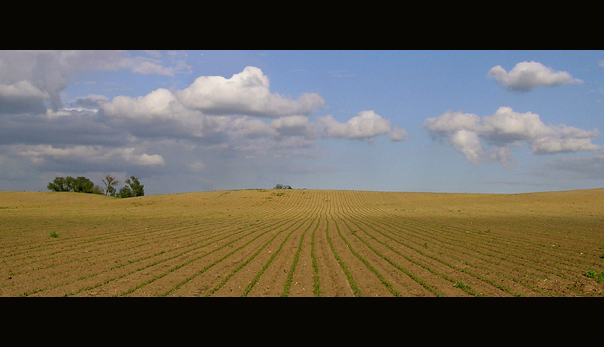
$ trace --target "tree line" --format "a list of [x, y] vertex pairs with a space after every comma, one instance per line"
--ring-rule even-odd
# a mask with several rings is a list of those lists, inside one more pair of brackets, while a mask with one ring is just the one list
[[81, 176], [76, 178], [70, 176], [64, 177], [56, 177], [53, 181], [48, 183], [47, 188], [52, 191], [63, 192], [77, 192], [98, 194], [122, 198], [144, 196], [144, 185], [140, 183], [137, 177], [131, 176], [124, 182], [127, 184], [118, 190], [116, 188], [120, 182], [112, 175], [107, 175], [102, 180], [102, 181], [106, 188], [94, 184], [90, 179]]

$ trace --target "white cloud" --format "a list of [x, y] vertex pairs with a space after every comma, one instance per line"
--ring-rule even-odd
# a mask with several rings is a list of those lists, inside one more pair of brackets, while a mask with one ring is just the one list
[[529, 62], [525, 61], [517, 64], [512, 70], [508, 72], [502, 67], [498, 65], [490, 69], [487, 76], [502, 84], [507, 90], [516, 91], [521, 91], [526, 92], [540, 86], [554, 86], [572, 83], [579, 84], [584, 81], [572, 77], [569, 73], [561, 71], [556, 71], [538, 62], [533, 61]]
[[269, 137], [274, 137], [278, 135], [278, 132], [272, 127], [268, 124], [259, 119], [250, 119], [246, 116], [247, 117], [235, 118], [231, 123], [230, 128], [232, 129], [234, 136], [243, 136], [248, 138]]
[[295, 115], [291, 116], [281, 117], [271, 121], [271, 126], [277, 129], [306, 129], [309, 125], [309, 121], [307, 117], [299, 115]]
[[146, 153], [142, 153], [138, 154], [136, 148], [109, 148], [101, 146], [85, 146], [79, 145], [63, 148], [56, 148], [51, 145], [16, 145], [12, 146], [11, 152], [20, 156], [28, 157], [34, 164], [41, 164], [50, 161], [63, 161], [72, 163], [93, 164], [98, 164], [105, 165], [109, 164], [122, 163], [126, 166], [161, 166], [165, 165], [165, 161], [161, 155], [155, 154], [150, 155]]
[[178, 71], [190, 68], [184, 64], [184, 60], [172, 58], [173, 66], [163, 67], [159, 59], [148, 57], [131, 57], [126, 51], [104, 50], [99, 51], [89, 50], [42, 51], [30, 50], [21, 51], [5, 50], [0, 52], [0, 103], [2, 97], [13, 96], [28, 97], [31, 103], [41, 99], [50, 101], [52, 110], [56, 111], [63, 106], [58, 92], [66, 88], [70, 79], [75, 73], [87, 69], [114, 71], [127, 69], [137, 73], [171, 75]]
[[[238, 141], [236, 149], [247, 146], [239, 141], [243, 138], [252, 139], [264, 137], [283, 142], [283, 137], [299, 136], [309, 140], [318, 138], [323, 131], [327, 137], [358, 139], [370, 139], [376, 136], [388, 134], [391, 141], [401, 141], [407, 138], [406, 130], [397, 126], [392, 126], [390, 120], [384, 119], [373, 111], [363, 111], [345, 123], [339, 123], [330, 115], [318, 119], [317, 124], [312, 124], [305, 114], [322, 105], [323, 101], [319, 95], [304, 94], [297, 100], [291, 100], [269, 92], [268, 78], [257, 68], [247, 67], [242, 73], [236, 74], [230, 79], [217, 76], [202, 76], [195, 80], [189, 87], [182, 90], [171, 90], [160, 88], [146, 95], [135, 98], [120, 95], [109, 102], [99, 103], [100, 107], [110, 119], [127, 128], [136, 136], [160, 136], [181, 138], [186, 135], [198, 137], [203, 137], [211, 133], [220, 133]], [[274, 118], [268, 123], [262, 119], [267, 118]], [[228, 137], [223, 137], [222, 141], [228, 141]], [[306, 95], [310, 101], [306, 103]]]
[[162, 166], [166, 164], [162, 156], [158, 154], [149, 154], [145, 153], [137, 154], [135, 148], [118, 148], [116, 149], [112, 149], [100, 155], [98, 159], [103, 159], [109, 161], [122, 160], [125, 162], [135, 166]]
[[489, 152], [487, 161], [494, 161], [499, 162], [502, 166], [507, 167], [511, 167], [516, 165], [516, 163], [512, 157], [510, 151], [510, 146], [495, 147], [491, 148], [490, 152]]
[[343, 124], [334, 119], [332, 115], [328, 115], [318, 119], [318, 123], [327, 136], [331, 137], [364, 140], [372, 138], [379, 135], [391, 134], [391, 140], [399, 141], [405, 138], [407, 132], [402, 128], [398, 127], [392, 128], [390, 120], [383, 118], [372, 110], [360, 111], [357, 116], [353, 117]]
[[398, 126], [394, 126], [391, 131], [390, 134], [389, 139], [392, 141], [402, 141], [406, 139], [408, 134], [406, 130], [403, 128]]
[[[268, 79], [259, 68], [250, 67], [228, 79], [218, 76], [200, 77], [184, 90], [159, 88], [140, 96], [118, 96], [109, 101], [105, 96], [92, 94], [69, 101], [63, 107], [58, 92], [64, 88], [74, 72], [85, 69], [101, 69], [109, 71], [125, 69], [131, 72], [167, 74], [170, 67], [177, 71], [186, 71], [178, 63], [183, 56], [149, 52], [143, 57], [132, 58], [124, 52], [60, 51], [0, 54], [0, 115], [3, 121], [0, 131], [0, 155], [35, 172], [129, 172], [134, 174], [158, 175], [177, 172], [213, 177], [219, 181], [225, 180], [225, 168], [238, 168], [244, 165], [273, 175], [268, 168], [276, 162], [279, 170], [288, 170], [289, 161], [323, 156], [314, 146], [319, 138], [346, 138], [372, 140], [374, 136], [389, 135], [391, 141], [405, 140], [408, 132], [371, 111], [364, 111], [344, 123], [339, 123], [330, 116], [313, 121], [307, 116], [325, 105], [324, 100], [316, 93], [303, 93], [296, 100], [271, 91]], [[174, 59], [173, 65], [159, 64], [159, 59]], [[46, 104], [49, 100], [56, 106], [49, 109]], [[40, 78], [34, 79], [34, 69]]]
[[271, 121], [270, 124], [273, 128], [277, 130], [281, 136], [302, 136], [308, 138], [315, 138], [317, 131], [316, 126], [312, 124], [306, 116], [298, 115], [292, 115], [278, 118]]
[[563, 125], [561, 126], [550, 126], [551, 134], [548, 136], [537, 138], [530, 142], [534, 154], [565, 153], [583, 151], [595, 151], [601, 148], [590, 141], [597, 135], [597, 130], [588, 131]]
[[[519, 145], [523, 142], [527, 142], [531, 147], [533, 154], [547, 154], [597, 150], [601, 147], [590, 142], [597, 134], [597, 130], [588, 131], [564, 125], [546, 125], [540, 119], [539, 115], [530, 112], [519, 113], [508, 107], [500, 107], [493, 115], [481, 117], [475, 115], [449, 111], [437, 117], [425, 119], [424, 126], [434, 139], [446, 139], [451, 146], [465, 156], [467, 161], [476, 164], [483, 161], [496, 160], [506, 167], [513, 163], [509, 150], [510, 145]], [[481, 143], [481, 139], [492, 145], [491, 151], [487, 152]]]
[[493, 115], [483, 117], [484, 126], [482, 130], [488, 133], [487, 138], [491, 141], [498, 143], [507, 143], [517, 141], [530, 141], [534, 139], [544, 138], [552, 134], [553, 130], [541, 121], [539, 115], [530, 112], [522, 113], [515, 112], [511, 107], [499, 107]]
[[134, 135], [140, 137], [158, 137], [202, 139], [213, 142], [217, 141], [216, 136], [225, 131], [232, 121], [232, 117], [226, 116], [208, 116], [199, 111], [187, 109], [176, 99], [171, 91], [160, 87], [146, 95], [135, 98], [120, 95], [109, 102], [100, 103], [100, 107], [109, 118], [110, 122], [117, 126], [128, 129]]
[[452, 112], [450, 110], [439, 116], [434, 118], [429, 118], [425, 120], [424, 125], [432, 132], [447, 133], [462, 130], [479, 130], [482, 128], [479, 124], [481, 118], [477, 115], [459, 112]]
[[477, 133], [473, 131], [463, 129], [452, 132], [448, 137], [448, 141], [454, 148], [465, 156], [468, 162], [478, 164], [480, 158], [483, 156], [485, 152], [481, 144]]
[[145, 74], [143, 75], [153, 74], [170, 76], [174, 76], [174, 68], [164, 67], [156, 63], [148, 61], [143, 61], [136, 64], [133, 64], [132, 68], [131, 68], [133, 72], [138, 73]]
[[486, 116], [482, 119], [485, 125], [485, 138], [492, 142], [500, 144], [512, 143], [516, 141], [527, 141], [531, 146], [533, 154], [543, 154], [584, 151], [593, 151], [599, 149], [599, 146], [592, 144], [591, 141], [597, 134], [597, 130], [588, 131], [564, 125], [547, 125], [541, 121], [539, 115], [530, 112], [522, 113], [515, 112], [509, 107], [501, 107], [491, 116]]
[[120, 118], [173, 118], [178, 114], [174, 108], [177, 104], [172, 92], [167, 89], [159, 88], [146, 95], [135, 98], [124, 96], [116, 96], [111, 102], [107, 102], [100, 105], [107, 115]]
[[0, 97], [9, 98], [28, 98], [32, 97], [34, 98], [49, 99], [50, 97], [49, 93], [40, 89], [27, 80], [22, 80], [15, 83], [9, 84], [0, 84]]
[[161, 61], [162, 55], [160, 52], [154, 51], [146, 51], [150, 58], [144, 57], [136, 57], [127, 59], [127, 64], [131, 71], [137, 73], [147, 75], [152, 74], [169, 76], [173, 76], [177, 73], [185, 71], [191, 73], [192, 71], [190, 66], [186, 65], [187, 53], [181, 52], [171, 51], [167, 53], [170, 63], [168, 66], [164, 66]]
[[303, 93], [296, 101], [269, 91], [269, 79], [256, 67], [248, 66], [240, 73], [234, 75], [229, 79], [219, 76], [202, 76], [198, 78], [187, 88], [175, 92], [176, 98], [189, 109], [199, 110], [208, 114], [225, 114], [250, 115], [271, 118], [294, 115], [305, 115], [313, 112], [317, 109], [324, 106], [324, 100], [316, 93]]
[[467, 161], [474, 164], [478, 164], [485, 151], [480, 142], [477, 131], [481, 130], [483, 126], [479, 124], [480, 120], [479, 116], [472, 114], [448, 111], [437, 117], [425, 119], [424, 126], [428, 129], [431, 136], [436, 139], [445, 138], [450, 145], [465, 156]]

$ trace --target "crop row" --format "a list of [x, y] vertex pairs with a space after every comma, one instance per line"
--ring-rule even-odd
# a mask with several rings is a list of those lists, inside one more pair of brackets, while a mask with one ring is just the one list
[[[597, 272], [604, 270], [596, 249], [585, 236], [586, 230], [576, 237], [565, 230], [571, 223], [546, 221], [539, 223], [513, 224], [493, 216], [464, 217], [449, 206], [410, 205], [405, 195], [356, 191], [291, 191], [246, 191], [208, 192], [195, 197], [167, 196], [155, 200], [133, 199], [103, 212], [97, 210], [91, 219], [79, 219], [77, 212], [54, 224], [39, 219], [11, 217], [12, 240], [3, 236], [2, 254], [0, 288], [1, 296], [557, 296], [585, 295], [576, 283], [585, 281], [585, 271], [592, 268]], [[55, 230], [59, 238], [42, 237]], [[408, 212], [415, 209], [422, 213]]]

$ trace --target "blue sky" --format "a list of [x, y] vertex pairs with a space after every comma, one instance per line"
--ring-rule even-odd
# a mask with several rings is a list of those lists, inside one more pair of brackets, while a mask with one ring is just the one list
[[511, 193], [604, 187], [604, 143], [601, 132], [604, 128], [604, 51], [455, 51], [367, 50], [303, 51], [190, 51], [0, 51], [0, 190], [44, 191], [47, 183], [57, 176], [86, 176], [98, 184], [107, 173], [123, 181], [132, 174], [140, 178], [148, 195], [224, 189], [270, 188], [279, 182], [297, 188], [403, 191]]

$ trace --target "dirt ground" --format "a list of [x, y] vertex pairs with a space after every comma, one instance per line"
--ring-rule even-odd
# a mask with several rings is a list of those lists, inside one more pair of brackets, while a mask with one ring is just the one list
[[509, 297], [604, 296], [604, 189], [522, 194], [455, 194], [359, 191], [255, 189], [147, 196], [125, 199], [78, 193], [0, 192], [0, 296], [88, 296], [281, 297], [345, 297], [352, 296], [375, 297]]

